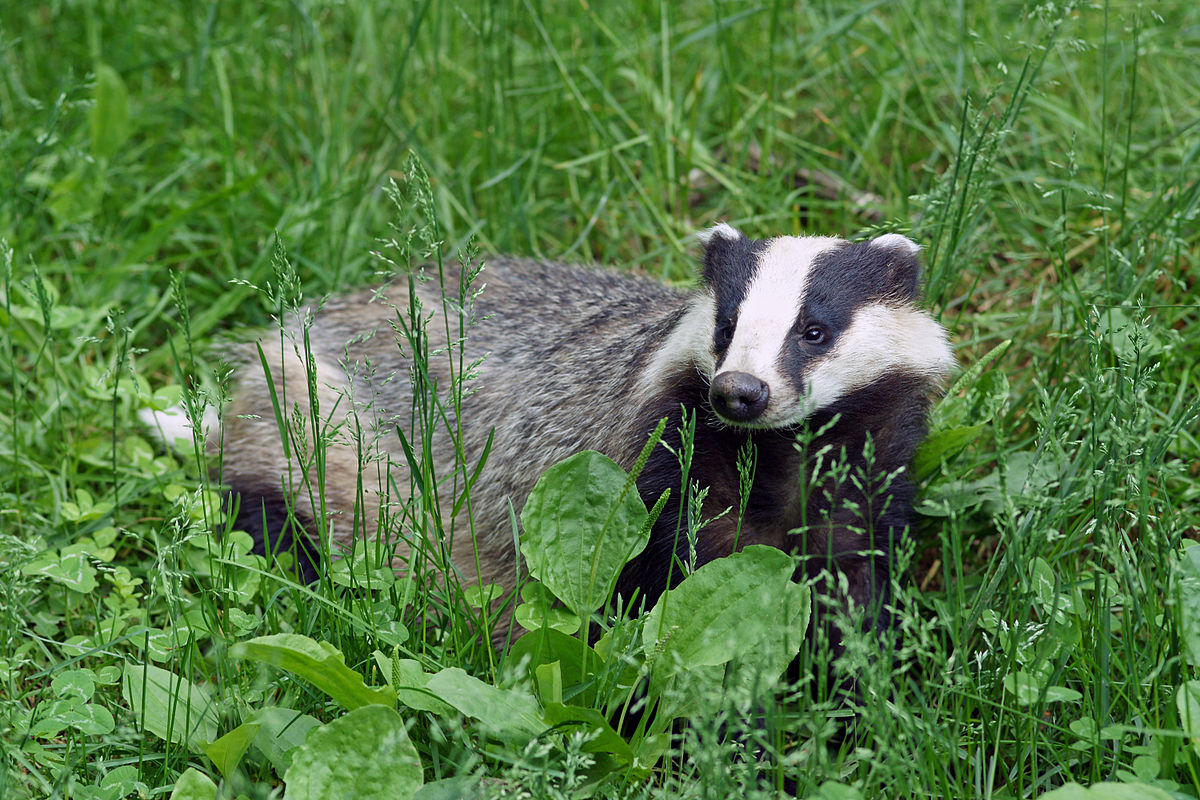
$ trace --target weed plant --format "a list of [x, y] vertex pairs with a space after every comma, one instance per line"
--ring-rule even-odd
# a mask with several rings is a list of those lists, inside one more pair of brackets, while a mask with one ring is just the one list
[[[321, 795], [316, 766], [331, 754], [355, 772], [357, 793], [534, 797], [826, 797], [1078, 797], [1195, 797], [1200, 789], [1200, 551], [1195, 548], [1200, 503], [1198, 265], [1200, 190], [1200, 12], [1192, 4], [654, 3], [421, 2], [113, 4], [44, 1], [0, 6], [0, 319], [0, 797], [278, 797]], [[390, 484], [388, 466], [365, 457], [381, 429], [327, 430], [317, 416], [286, 427], [294, 457], [313, 463], [311, 497], [320, 505], [322, 443], [341, 435], [362, 443], [364, 488], [376, 488], [414, 552], [402, 576], [390, 569], [395, 538], [377, 538], [347, 559], [323, 551], [320, 581], [305, 585], [288, 560], [256, 556], [221, 501], [219, 457], [157, 445], [137, 413], [179, 404], [216, 413], [228, 388], [227, 336], [264, 327], [329, 295], [426, 262], [506, 252], [609, 263], [679, 282], [692, 274], [691, 233], [721, 219], [754, 234], [906, 232], [924, 246], [927, 303], [951, 331], [964, 370], [934, 414], [931, 438], [915, 464], [921, 519], [898, 549], [891, 642], [848, 632], [838, 669], [854, 679], [849, 699], [827, 684], [828, 648], [813, 640], [790, 676], [739, 650], [713, 666], [699, 650], [656, 662], [667, 646], [624, 614], [594, 616], [606, 636], [592, 648], [569, 616], [589, 618], [600, 606], [550, 604], [553, 580], [537, 575], [518, 596], [498, 598], [447, 571], [434, 488], [468, 504], [475, 463], [446, 476], [424, 472], [431, 426], [452, 425], [473, 365], [456, 361], [457, 382], [417, 395], [411, 448], [415, 486]], [[543, 637], [492, 649], [486, 631], [513, 609]], [[422, 308], [395, 309], [404, 341], [420, 355]], [[630, 676], [689, 664], [645, 694], [630, 691]], [[447, 297], [448, 324], [465, 321], [470, 292]], [[287, 423], [297, 398], [278, 398], [276, 415]], [[392, 181], [419, 193], [393, 204]]]

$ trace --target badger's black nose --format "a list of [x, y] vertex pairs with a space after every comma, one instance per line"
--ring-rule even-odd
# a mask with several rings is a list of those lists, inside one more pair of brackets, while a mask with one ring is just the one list
[[769, 386], [755, 376], [741, 372], [725, 372], [715, 376], [710, 389], [710, 401], [715, 411], [721, 416], [734, 422], [749, 422], [760, 416], [767, 407], [769, 396]]

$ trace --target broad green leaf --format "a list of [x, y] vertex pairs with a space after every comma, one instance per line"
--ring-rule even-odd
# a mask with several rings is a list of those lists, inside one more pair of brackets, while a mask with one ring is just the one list
[[1040, 451], [1021, 450], [1008, 454], [1003, 461], [1005, 480], [1001, 481], [1000, 470], [994, 470], [984, 477], [969, 482], [959, 481], [935, 485], [927, 492], [920, 511], [931, 516], [946, 516], [945, 508], [968, 509], [982, 504], [990, 512], [998, 511], [1006, 502], [1022, 509], [1040, 508], [1046, 505], [1053, 489], [1070, 466], [1061, 453], [1047, 449]]
[[951, 461], [971, 444], [991, 421], [1006, 408], [1010, 393], [1009, 383], [1006, 374], [998, 369], [983, 373], [984, 368], [1007, 350], [1010, 342], [1005, 342], [995, 348], [974, 364], [961, 376], [942, 401], [935, 406], [930, 415], [930, 433], [919, 447], [913, 460], [912, 472], [917, 482], [923, 482], [936, 473], [942, 463]]
[[[75, 502], [67, 501], [63, 502], [61, 508], [63, 518], [73, 522], [84, 522], [98, 519], [112, 512], [114, 505], [111, 501], [96, 501], [89, 492], [83, 489], [78, 489], [75, 494]], [[74, 550], [66, 549], [64, 555], [68, 552], [74, 552]]]
[[[52, 186], [49, 198], [45, 206], [60, 223], [75, 223], [92, 217], [100, 206], [104, 196], [104, 181], [99, 165], [94, 161], [87, 161], [78, 165]], [[51, 311], [50, 327], [57, 328], [72, 321], [77, 325], [87, 316], [82, 313], [56, 314], [57, 305]], [[41, 315], [29, 308], [31, 318], [41, 322]], [[15, 307], [12, 316], [22, 316]], [[28, 310], [21, 308], [20, 313]], [[72, 312], [80, 310], [72, 308]]]
[[447, 716], [455, 710], [431, 694], [426, 688], [431, 675], [425, 672], [419, 662], [411, 659], [401, 659], [396, 655], [390, 656], [376, 649], [374, 656], [377, 665], [391, 688], [396, 691], [398, 701], [405, 706], [420, 711], [424, 711], [440, 716]]
[[1079, 737], [1082, 742], [1088, 746], [1090, 746], [1099, 740], [1098, 732], [1099, 730], [1095, 720], [1090, 717], [1083, 717], [1069, 722], [1068, 728]]
[[576, 615], [585, 620], [609, 600], [618, 577], [626, 562], [642, 551], [648, 542], [647, 511], [635, 486], [622, 468], [605, 455], [585, 450], [548, 469], [531, 492], [521, 514], [523, 531], [520, 548], [532, 576], [540, 581]]
[[804, 631], [789, 630], [797, 611], [792, 606], [801, 599], [797, 591], [790, 588], [795, 565], [791, 556], [773, 547], [754, 545], [732, 555], [703, 565], [673, 589], [664, 593], [647, 617], [643, 633], [643, 645], [651, 664], [651, 683], [658, 689], [677, 671], [724, 664], [736, 659], [751, 659], [755, 648], [770, 637], [786, 638], [798, 651]]
[[219, 721], [216, 706], [206, 689], [155, 665], [140, 665], [126, 662], [122, 679], [123, 695], [141, 727], [162, 739], [188, 745], [198, 750], [205, 744], [216, 739]]
[[559, 703], [546, 703], [545, 708], [545, 719], [547, 723], [562, 732], [566, 733], [576, 730], [583, 730], [590, 734], [592, 738], [581, 748], [586, 752], [611, 754], [617, 758], [622, 765], [632, 765], [634, 758], [634, 754], [630, 746], [611, 726], [605, 716], [595, 709]]
[[1180, 624], [1184, 655], [1190, 665], [1194, 667], [1200, 666], [1200, 544], [1183, 547], [1176, 562], [1178, 592], [1177, 607], [1179, 612]]
[[1181, 729], [1191, 743], [1195, 752], [1200, 756], [1200, 680], [1189, 680], [1180, 686], [1176, 695], [1176, 703]]
[[557, 661], [542, 664], [535, 668], [534, 677], [537, 688], [538, 696], [544, 705], [548, 703], [561, 703], [563, 698], [562, 686], [563, 682], [561, 664]]
[[205, 753], [223, 775], [229, 777], [236, 769], [247, 750], [253, 742], [261, 727], [259, 723], [243, 723], [204, 748]]
[[577, 705], [592, 707], [595, 699], [597, 674], [605, 665], [605, 659], [582, 641], [553, 629], [542, 629], [525, 634], [512, 645], [506, 663], [515, 667], [525, 662], [530, 674], [541, 665], [557, 662], [560, 666], [565, 701]]
[[144, 640], [146, 644], [148, 657], [157, 662], [166, 662], [172, 655], [173, 651], [188, 644], [192, 638], [193, 634], [186, 622], [180, 621], [180, 623], [167, 630], [153, 629], [148, 629]]
[[170, 796], [170, 800], [216, 800], [218, 787], [208, 776], [194, 768], [189, 767], [181, 774], [174, 787]]
[[1005, 691], [1013, 695], [1018, 703], [1022, 705], [1029, 705], [1037, 702], [1041, 692], [1041, 682], [1038, 676], [1024, 670], [1017, 670], [1004, 674], [1002, 684]]
[[128, 91], [119, 74], [106, 64], [98, 64], [96, 68], [96, 83], [94, 101], [89, 117], [92, 156], [98, 160], [111, 158], [127, 140], [130, 132], [130, 113]]
[[247, 718], [244, 724], [258, 726], [258, 731], [252, 743], [271, 763], [277, 775], [282, 778], [290, 765], [293, 753], [306, 739], [309, 732], [322, 724], [312, 716], [287, 708], [273, 706], [261, 709]]
[[285, 669], [310, 682], [344, 708], [351, 710], [373, 704], [393, 706], [397, 697], [390, 687], [372, 688], [365, 685], [362, 675], [346, 666], [341, 652], [328, 642], [319, 642], [299, 634], [275, 634], [237, 643], [230, 648], [230, 656], [234, 658], [247, 658]]
[[183, 403], [184, 386], [177, 384], [168, 384], [140, 396], [147, 406], [158, 411], [164, 411]]
[[1100, 782], [1087, 788], [1073, 782], [1039, 795], [1040, 800], [1172, 800], [1174, 795], [1158, 787], [1146, 784], [1134, 783]]
[[1161, 772], [1162, 766], [1158, 758], [1152, 755], [1144, 754], [1135, 757], [1132, 763], [1132, 768], [1135, 775], [1142, 780], [1149, 782], [1155, 781]]
[[410, 635], [406, 626], [396, 617], [399, 610], [392, 600], [383, 599], [376, 601], [372, 610], [374, 634], [380, 642], [395, 647], [407, 641]]
[[103, 685], [116, 685], [121, 679], [122, 669], [115, 664], [97, 668], [93, 674], [96, 683]]
[[329, 798], [352, 796], [361, 800], [405, 800], [412, 797], [424, 782], [420, 758], [408, 735], [403, 718], [390, 706], [368, 705], [356, 709], [337, 719], [312, 731], [305, 742], [295, 753], [285, 776], [284, 800], [325, 800]]
[[462, 587], [462, 596], [471, 607], [476, 609], [491, 608], [492, 603], [504, 595], [505, 591], [502, 585], [495, 583], [489, 583], [485, 585], [469, 584]]
[[546, 727], [541, 719], [537, 702], [528, 694], [517, 689], [502, 689], [483, 682], [458, 668], [447, 668], [431, 676], [426, 684], [427, 690], [466, 716], [479, 721], [488, 731], [501, 738], [527, 740], [541, 734]]
[[1034, 558], [1030, 567], [1030, 581], [1035, 595], [1048, 618], [1059, 621], [1063, 619], [1065, 611], [1072, 607], [1072, 602], [1053, 569], [1045, 559], [1039, 556]]
[[816, 796], [820, 800], [862, 800], [863, 795], [857, 788], [839, 783], [828, 781], [821, 785]]
[[739, 654], [738, 661], [741, 668], [740, 676], [744, 683], [761, 684], [760, 676], [778, 677], [784, 673], [795, 658], [803, 644], [810, 620], [812, 608], [811, 592], [808, 586], [789, 580], [784, 586], [777, 606], [779, 624], [771, 627], [760, 641]]

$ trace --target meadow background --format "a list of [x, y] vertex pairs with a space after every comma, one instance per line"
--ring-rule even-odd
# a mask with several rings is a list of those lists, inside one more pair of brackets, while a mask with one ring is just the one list
[[[280, 276], [294, 274], [308, 300], [375, 280], [414, 216], [438, 219], [440, 249], [541, 255], [616, 265], [683, 283], [692, 274], [695, 230], [725, 220], [754, 235], [908, 233], [924, 247], [927, 302], [951, 332], [967, 377], [934, 415], [944, 449], [922, 465], [922, 521], [902, 551], [901, 658], [854, 663], [863, 690], [852, 711], [774, 686], [767, 778], [729, 730], [757, 730], [718, 687], [653, 770], [614, 770], [579, 737], [557, 730], [514, 741], [468, 713], [412, 698], [398, 705], [424, 796], [671, 797], [774, 796], [787, 776], [802, 797], [1038, 797], [1074, 781], [1122, 797], [1196, 797], [1200, 782], [1200, 556], [1200, 448], [1196, 435], [1200, 376], [1200, 7], [1193, 3], [839, 2], [385, 2], [381, 0], [180, 3], [24, 0], [0, 6], [0, 320], [0, 797], [213, 797], [279, 797], [291, 752], [285, 723], [268, 742], [240, 724], [252, 719], [269, 728], [286, 708], [321, 726], [346, 713], [334, 694], [246, 656], [251, 638], [290, 631], [332, 644], [368, 690], [397, 681], [373, 652], [397, 653], [429, 673], [453, 667], [507, 692], [506, 658], [466, 636], [416, 636], [404, 587], [374, 593], [330, 580], [306, 591], [246, 553], [224, 528], [200, 452], [165, 452], [138, 422], [137, 410], [174, 403], [197, 376], [222, 373], [207, 348], [228, 330], [271, 323]], [[413, 178], [412, 153], [430, 177], [426, 207], [390, 201], [387, 186]], [[213, 754], [204, 744], [238, 729], [249, 738]], [[385, 747], [368, 758], [395, 770]]]

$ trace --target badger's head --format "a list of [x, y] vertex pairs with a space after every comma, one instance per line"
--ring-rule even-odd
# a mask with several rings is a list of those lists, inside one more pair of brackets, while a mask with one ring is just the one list
[[[710, 342], [693, 342], [702, 353], [696, 360], [711, 382], [709, 397], [714, 412], [727, 423], [750, 428], [777, 428], [793, 425], [876, 381], [898, 374], [914, 376], [931, 385], [942, 381], [954, 364], [944, 329], [919, 308], [919, 246], [904, 236], [890, 233], [860, 244], [827, 237], [782, 237], [753, 241], [728, 224], [720, 224], [699, 235], [704, 247], [703, 280], [708, 296], [694, 311], [711, 325]], [[703, 329], [698, 323], [692, 333], [698, 336]]]

